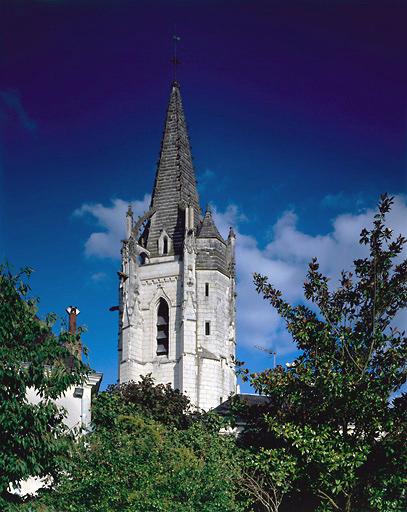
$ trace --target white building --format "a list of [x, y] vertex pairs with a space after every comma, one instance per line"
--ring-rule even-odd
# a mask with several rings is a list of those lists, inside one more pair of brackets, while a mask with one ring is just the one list
[[[91, 371], [84, 379], [82, 383], [76, 386], [71, 386], [62, 394], [57, 399], [53, 400], [60, 410], [65, 411], [64, 424], [76, 435], [80, 435], [85, 434], [91, 430], [91, 411], [92, 401], [98, 393], [103, 376], [101, 373]], [[40, 488], [48, 485], [51, 481], [49, 477], [41, 478], [36, 477], [32, 477], [20, 482], [19, 488], [12, 491], [22, 496], [29, 495], [34, 495]], [[30, 387], [26, 391], [26, 401], [32, 404], [38, 404], [47, 399], [41, 396], [37, 389]], [[79, 313], [79, 309], [71, 306], [67, 308], [69, 317], [69, 330], [72, 334], [76, 334], [76, 318]], [[80, 341], [73, 350], [72, 357], [82, 358], [82, 345]]]
[[[97, 394], [103, 377], [101, 373], [95, 372], [91, 372], [80, 386], [70, 386], [58, 399], [53, 400], [56, 405], [66, 411], [66, 415], [64, 419], [64, 423], [69, 429], [79, 433], [85, 433], [91, 429], [91, 409], [92, 401]], [[38, 393], [34, 388], [28, 388], [26, 394], [27, 401], [32, 404], [36, 404], [40, 402], [41, 398]]]
[[[92, 401], [99, 390], [102, 378], [102, 373], [92, 372], [80, 386], [71, 386], [58, 398], [53, 401], [59, 408], [63, 408], [66, 413], [64, 420], [65, 425], [76, 434], [83, 434], [88, 432], [91, 428], [91, 409]], [[30, 477], [20, 483], [19, 489], [15, 489], [15, 493], [22, 496], [31, 495], [35, 495], [39, 489], [52, 482], [49, 478]], [[38, 393], [34, 388], [28, 388], [26, 394], [27, 401], [33, 404], [37, 404], [42, 400]]]
[[230, 394], [238, 392], [232, 359], [235, 354], [235, 258], [234, 253], [235, 235], [231, 229], [228, 239], [224, 240], [216, 228], [210, 209], [202, 217], [191, 153], [178, 82], [173, 81], [150, 208], [141, 218], [134, 222], [130, 207], [127, 216], [127, 237], [122, 246], [122, 267], [120, 272], [119, 339], [119, 383], [137, 380], [142, 375], [151, 374], [158, 383], [167, 383], [187, 394], [195, 406], [205, 410], [215, 407], [227, 399]]

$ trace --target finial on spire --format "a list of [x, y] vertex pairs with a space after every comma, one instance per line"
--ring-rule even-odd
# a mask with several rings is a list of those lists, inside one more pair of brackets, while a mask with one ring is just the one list
[[177, 57], [177, 44], [181, 39], [180, 37], [174, 34], [173, 36], [174, 46], [174, 54], [172, 59], [173, 67], [173, 80], [174, 84], [177, 84], [177, 67], [180, 63], [179, 59]]
[[130, 204], [129, 203], [126, 215], [129, 216], [133, 216], [133, 214], [132, 205]]

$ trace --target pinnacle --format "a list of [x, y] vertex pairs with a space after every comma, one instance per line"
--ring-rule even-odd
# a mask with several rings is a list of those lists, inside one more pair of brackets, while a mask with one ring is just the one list
[[224, 241], [217, 228], [213, 219], [212, 214], [211, 208], [208, 203], [205, 215], [200, 227], [198, 236], [201, 238], [215, 238], [223, 242]]

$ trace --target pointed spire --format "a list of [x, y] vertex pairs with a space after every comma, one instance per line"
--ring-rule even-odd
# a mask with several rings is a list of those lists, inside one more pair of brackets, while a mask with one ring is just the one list
[[201, 238], [215, 238], [223, 242], [225, 241], [220, 234], [214, 222], [212, 215], [211, 207], [208, 203], [204, 218], [200, 227], [198, 237]]
[[195, 227], [199, 220], [201, 213], [189, 140], [182, 102], [179, 83], [174, 80], [171, 90], [160, 154], [152, 197], [151, 206], [157, 210], [151, 221], [148, 231], [147, 247], [154, 255], [157, 251], [157, 246], [160, 230], [164, 229], [172, 239], [175, 254], [181, 254], [184, 231], [184, 227], [181, 217], [186, 204], [190, 204], [194, 209]]

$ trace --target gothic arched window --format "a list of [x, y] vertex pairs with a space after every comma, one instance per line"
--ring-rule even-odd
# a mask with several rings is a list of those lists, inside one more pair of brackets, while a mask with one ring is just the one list
[[148, 258], [146, 253], [143, 252], [139, 254], [137, 259], [139, 264], [140, 265], [144, 265], [146, 262]]
[[168, 254], [168, 237], [164, 237], [163, 240], [163, 253], [164, 255]]
[[162, 298], [160, 298], [157, 311], [157, 325], [156, 323], [157, 331], [157, 349], [156, 351], [157, 355], [168, 355], [169, 349], [169, 308], [167, 302]]
[[172, 248], [171, 243], [171, 239], [164, 229], [160, 232], [159, 240], [158, 238], [157, 242], [157, 246], [159, 255], [168, 255], [171, 251]]

